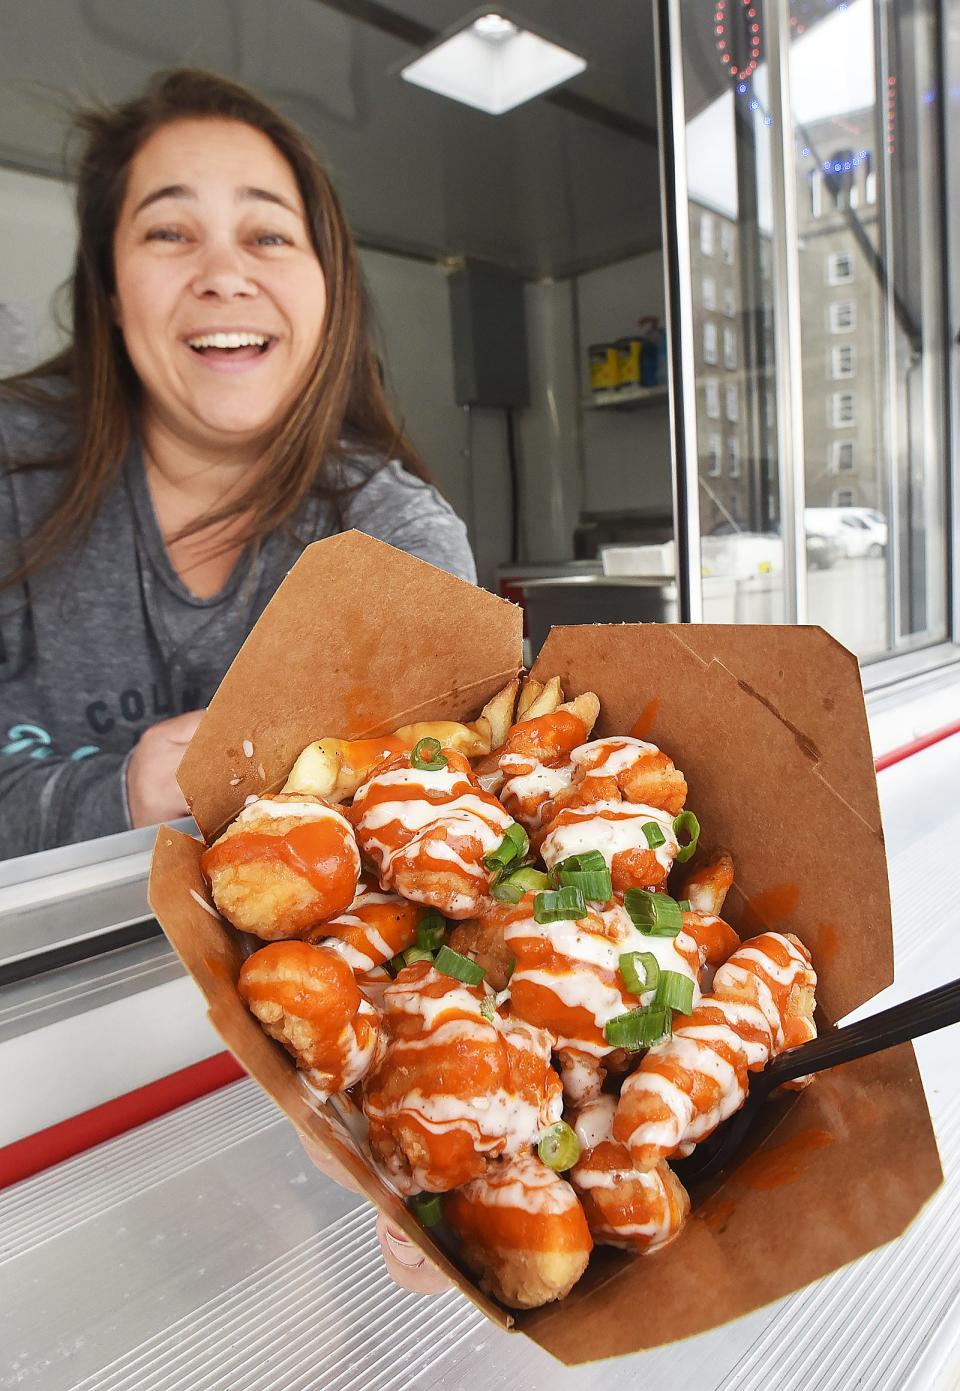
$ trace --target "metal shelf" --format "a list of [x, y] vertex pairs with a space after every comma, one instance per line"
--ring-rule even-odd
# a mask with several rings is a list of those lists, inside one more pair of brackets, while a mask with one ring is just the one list
[[581, 402], [584, 409], [637, 409], [665, 402], [668, 397], [668, 387], [663, 385], [648, 387], [627, 387], [596, 392]]

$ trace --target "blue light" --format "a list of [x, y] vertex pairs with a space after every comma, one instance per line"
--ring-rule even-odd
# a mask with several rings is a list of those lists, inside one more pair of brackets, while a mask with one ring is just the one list
[[869, 157], [869, 152], [865, 149], [859, 152], [860, 159], [865, 160]]
[[809, 157], [811, 154], [811, 150], [807, 147], [803, 147], [801, 150], [801, 157]]
[[746, 93], [747, 89], [747, 84], [742, 82], [738, 84], [737, 91], [741, 94]]
[[852, 164], [850, 160], [843, 162], [843, 171], [848, 172], [852, 169]]
[[772, 116], [766, 115], [763, 120], [765, 126], [771, 126], [773, 122]]
[[832, 166], [833, 172], [838, 173], [842, 171], [842, 165], [840, 161], [835, 161]]
[[824, 161], [822, 165], [824, 172], [830, 172], [831, 168], [831, 164], [830, 161]]
[[860, 162], [860, 158], [855, 156], [852, 161], [852, 166], [855, 168], [859, 166]]
[[845, 0], [837, 6], [839, 12], [844, 12], [848, 9], [848, 5]]
[[759, 102], [756, 98], [752, 98], [749, 104], [751, 110], [757, 110], [759, 106]]

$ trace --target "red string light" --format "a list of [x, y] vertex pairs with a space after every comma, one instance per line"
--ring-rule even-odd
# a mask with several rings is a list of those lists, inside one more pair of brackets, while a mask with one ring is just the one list
[[749, 80], [757, 69], [760, 59], [762, 36], [762, 26], [759, 20], [755, 0], [738, 0], [747, 19], [752, 22], [748, 25], [749, 56], [742, 66], [732, 56], [726, 34], [728, 22], [727, 7], [728, 0], [715, 0], [714, 22], [715, 26], [716, 47], [722, 62], [731, 76], [742, 82]]

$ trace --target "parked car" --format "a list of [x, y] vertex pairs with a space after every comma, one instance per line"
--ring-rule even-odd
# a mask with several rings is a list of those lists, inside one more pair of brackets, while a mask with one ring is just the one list
[[838, 544], [841, 554], [849, 558], [878, 557], [883, 555], [887, 544], [888, 534], [887, 522], [883, 514], [873, 509], [854, 507], [836, 507], [832, 508], [805, 508], [805, 524], [807, 532], [834, 538]]
[[[764, 535], [738, 530], [730, 522], [720, 522], [702, 541], [703, 575], [722, 574], [746, 577], [759, 573], [779, 572], [783, 569], [782, 546], [778, 531]], [[828, 570], [846, 553], [838, 537], [827, 530], [816, 530], [805, 520], [807, 569]]]

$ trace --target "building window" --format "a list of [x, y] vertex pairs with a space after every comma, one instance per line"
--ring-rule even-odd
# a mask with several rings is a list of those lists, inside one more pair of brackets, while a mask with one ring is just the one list
[[711, 433], [706, 436], [706, 471], [708, 476], [713, 477], [719, 476], [722, 470], [721, 443], [721, 436], [716, 433]]
[[715, 311], [717, 307], [716, 288], [716, 280], [711, 276], [704, 276], [702, 282], [702, 305], [705, 310]]
[[854, 440], [838, 440], [831, 443], [831, 458], [832, 468], [834, 472], [854, 470]]
[[849, 507], [854, 505], [854, 493], [852, 489], [836, 489], [833, 493], [833, 507]]
[[716, 378], [707, 378], [704, 383], [705, 401], [705, 411], [708, 418], [713, 419], [719, 419], [720, 413], [719, 383]]
[[853, 258], [850, 252], [844, 251], [830, 254], [827, 259], [827, 282], [831, 285], [837, 285], [849, 282], [853, 279]]
[[720, 229], [720, 242], [721, 258], [724, 264], [732, 265], [734, 261], [735, 243], [735, 230], [731, 223], [723, 222]]
[[728, 317], [735, 317], [737, 313], [735, 292], [732, 286], [725, 286], [723, 293], [723, 312]]
[[832, 379], [836, 380], [855, 377], [856, 371], [856, 351], [853, 343], [845, 343], [834, 346], [830, 349], [829, 374]]
[[736, 422], [739, 418], [739, 410], [738, 389], [736, 384], [728, 384], [725, 388], [725, 407], [726, 419], [730, 422]]
[[822, 214], [822, 197], [823, 183], [821, 173], [815, 170], [809, 175], [811, 215], [814, 219], [819, 218]]
[[830, 333], [835, 334], [854, 330], [856, 326], [856, 303], [852, 300], [838, 300], [830, 303], [828, 307], [828, 320]]
[[738, 360], [736, 334], [733, 328], [725, 327], [723, 331], [723, 352], [724, 366], [730, 370], [736, 369]]
[[728, 472], [730, 478], [739, 478], [741, 470], [740, 467], [740, 443], [738, 437], [732, 436], [727, 439], [727, 452]]
[[704, 323], [703, 334], [703, 352], [704, 360], [707, 365], [716, 365], [718, 361], [718, 336], [716, 323], [708, 320]]
[[712, 257], [714, 253], [714, 237], [715, 227], [713, 214], [702, 211], [700, 221], [700, 248], [702, 256]]
[[853, 392], [836, 392], [830, 398], [830, 422], [835, 429], [855, 425], [855, 397]]

